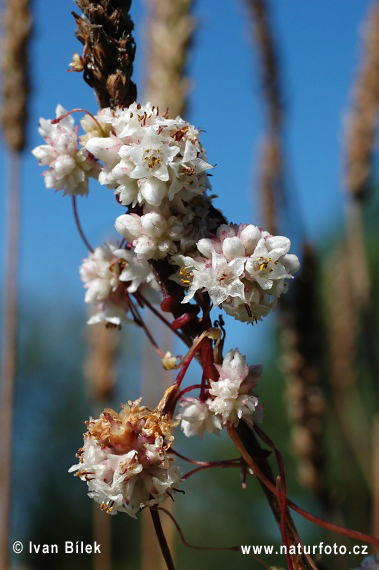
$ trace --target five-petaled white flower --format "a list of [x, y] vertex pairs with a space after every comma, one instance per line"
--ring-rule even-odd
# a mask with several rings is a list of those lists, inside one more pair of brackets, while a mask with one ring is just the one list
[[261, 407], [257, 397], [251, 394], [251, 390], [255, 387], [261, 376], [262, 370], [262, 366], [255, 366], [249, 369], [246, 363], [246, 357], [241, 354], [237, 348], [229, 351], [225, 357], [222, 365], [214, 365], [219, 373], [219, 379], [216, 381], [211, 380], [209, 394], [214, 398], [207, 400], [208, 410], [221, 417], [223, 425], [229, 422], [236, 427], [242, 418], [247, 424], [253, 424], [255, 420], [261, 419]]
[[104, 321], [119, 327], [123, 322], [131, 321], [126, 317], [130, 307], [128, 293], [134, 293], [138, 290], [152, 302], [157, 302], [158, 284], [146, 260], [137, 258], [136, 253], [132, 250], [120, 249], [117, 244], [107, 242], [104, 246], [95, 248], [83, 262], [80, 268], [80, 275], [86, 289], [85, 302], [93, 304], [97, 308], [97, 312], [89, 319], [89, 325]]
[[[39, 161], [39, 165], [46, 165], [50, 167], [43, 175], [46, 187], [64, 191], [64, 194], [75, 195], [88, 195], [88, 177], [98, 177], [100, 170], [100, 165], [90, 152], [83, 148], [78, 149], [78, 128], [74, 128], [74, 120], [70, 114], [56, 124], [52, 124], [51, 120], [40, 119], [39, 133], [45, 140], [46, 144], [35, 148], [32, 153]], [[59, 104], [56, 109], [56, 118], [66, 113], [65, 109]]]

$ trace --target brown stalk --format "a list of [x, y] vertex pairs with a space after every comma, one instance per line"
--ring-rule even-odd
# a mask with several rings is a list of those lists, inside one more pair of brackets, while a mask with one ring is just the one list
[[321, 315], [318, 288], [320, 278], [315, 249], [309, 244], [303, 246], [302, 266], [289, 297], [283, 301], [281, 315], [281, 337], [284, 354], [283, 361], [287, 384], [287, 398], [289, 415], [292, 425], [291, 434], [293, 450], [297, 458], [299, 478], [303, 485], [311, 489], [325, 508], [330, 511], [333, 501], [326, 481], [326, 459], [323, 444], [323, 424], [325, 408], [325, 388], [323, 380], [325, 373], [325, 364], [323, 356], [326, 348], [324, 344], [325, 333]]
[[[87, 349], [87, 355], [84, 367], [84, 373], [87, 380], [89, 396], [93, 403], [94, 417], [98, 417], [107, 405], [112, 396], [116, 375], [115, 366], [120, 340], [120, 335], [119, 331], [107, 328], [100, 324], [90, 326], [86, 329]], [[93, 570], [108, 570], [112, 567], [111, 560], [111, 523], [112, 517], [105, 516], [96, 504], [93, 509], [93, 538], [101, 544], [101, 553], [93, 556]]]
[[260, 162], [261, 166], [259, 184], [262, 207], [266, 229], [273, 235], [277, 235], [278, 219], [278, 207], [283, 203], [285, 190], [284, 185], [284, 152], [282, 140], [282, 134], [284, 115], [282, 101], [279, 66], [276, 45], [269, 15], [269, 11], [265, 0], [247, 0], [247, 4], [252, 17], [253, 31], [253, 37], [258, 51], [263, 99], [266, 108], [267, 128], [268, 132], [265, 136], [262, 147]]
[[[374, 1], [366, 19], [363, 42], [362, 62], [358, 71], [354, 89], [353, 100], [348, 116], [345, 157], [345, 184], [348, 195], [348, 201], [346, 209], [347, 240], [347, 250], [354, 307], [360, 328], [358, 337], [367, 351], [366, 355], [372, 379], [372, 394], [375, 399], [376, 415], [373, 426], [376, 428], [379, 416], [379, 398], [377, 390], [377, 380], [379, 373], [379, 365], [376, 348], [376, 336], [371, 294], [371, 277], [366, 254], [366, 243], [364, 227], [364, 204], [368, 197], [373, 169], [373, 161], [376, 149], [378, 112], [379, 108], [379, 3]], [[374, 476], [371, 483], [375, 506], [379, 505], [379, 480]], [[372, 450], [374, 469], [374, 473], [378, 462], [379, 450], [375, 433]], [[373, 532], [378, 532], [377, 516], [374, 511]]]
[[[299, 476], [302, 483], [312, 489], [325, 506], [330, 505], [330, 499], [325, 477], [325, 456], [322, 444], [322, 425], [324, 406], [324, 397], [321, 382], [322, 377], [321, 356], [324, 347], [319, 343], [322, 336], [322, 324], [319, 317], [319, 300], [317, 296], [316, 286], [318, 275], [315, 251], [309, 244], [304, 244], [302, 266], [295, 284], [293, 294], [280, 302], [280, 318], [281, 337], [283, 345], [290, 419], [293, 425], [292, 432], [293, 449], [298, 461]], [[253, 23], [253, 34], [259, 58], [263, 99], [266, 109], [267, 131], [262, 150], [259, 186], [265, 228], [273, 235], [279, 234], [279, 221], [283, 216], [283, 209], [287, 201], [286, 190], [285, 152], [283, 142], [283, 128], [285, 117], [278, 55], [275, 36], [272, 28], [268, 6], [266, 0], [247, 0]]]
[[332, 391], [335, 408], [345, 437], [360, 467], [362, 476], [369, 488], [371, 488], [371, 471], [369, 458], [371, 454], [371, 432], [358, 390], [357, 381], [357, 341], [360, 331], [359, 320], [354, 301], [353, 291], [350, 276], [350, 268], [346, 248], [339, 245], [330, 257], [327, 267], [328, 280], [327, 285], [329, 336], [330, 364], [331, 368]]
[[136, 100], [137, 94], [136, 85], [131, 79], [135, 54], [135, 44], [132, 34], [134, 26], [129, 14], [131, 0], [76, 0], [77, 5], [83, 13], [84, 18], [73, 13], [77, 26], [76, 36], [84, 46], [83, 57], [83, 76], [85, 80], [95, 91], [100, 107], [128, 106]]
[[27, 105], [29, 92], [28, 55], [28, 47], [31, 30], [31, 20], [29, 0], [7, 0], [4, 4], [2, 51], [2, 101], [1, 118], [5, 141], [8, 147], [7, 168], [6, 220], [5, 247], [5, 258], [3, 307], [1, 370], [0, 449], [1, 460], [0, 471], [0, 500], [1, 504], [0, 523], [0, 570], [8, 570], [8, 544], [11, 510], [10, 500], [11, 494], [12, 442], [12, 429], [16, 372], [18, 312], [18, 276], [20, 233], [21, 153], [26, 143]]
[[357, 76], [354, 92], [353, 102], [348, 117], [348, 130], [346, 139], [345, 172], [346, 187], [349, 194], [356, 199], [364, 198], [368, 190], [368, 185], [372, 171], [372, 160], [374, 156], [377, 127], [377, 118], [379, 107], [379, 3], [374, 2], [367, 16], [364, 35], [363, 60]]
[[144, 93], [145, 99], [152, 102], [163, 111], [169, 109], [169, 117], [184, 116], [187, 106], [187, 97], [190, 87], [190, 81], [186, 75], [186, 68], [190, 49], [192, 42], [195, 23], [191, 14], [192, 0], [147, 0], [148, 12], [148, 23], [146, 36], [147, 44], [147, 69]]

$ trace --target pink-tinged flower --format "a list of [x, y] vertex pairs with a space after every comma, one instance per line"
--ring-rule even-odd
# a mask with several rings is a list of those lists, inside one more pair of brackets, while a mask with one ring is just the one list
[[125, 512], [134, 518], [141, 509], [161, 503], [177, 489], [180, 482], [181, 472], [168, 451], [174, 438], [170, 431], [176, 424], [158, 411], [151, 411], [136, 401], [123, 406], [119, 414], [111, 409], [106, 409], [97, 420], [90, 419], [87, 423], [88, 431], [84, 436], [84, 445], [78, 452], [79, 462], [68, 470], [87, 482], [90, 497], [100, 504], [100, 508], [110, 514]]
[[242, 321], [251, 323], [267, 315], [275, 307], [279, 297], [287, 289], [287, 282], [299, 268], [299, 260], [295, 255], [289, 254], [290, 240], [281, 236], [273, 236], [253, 225], [239, 226], [224, 224], [218, 227], [216, 237], [200, 239], [196, 244], [198, 252], [185, 256], [177, 253], [171, 260], [181, 268], [172, 278], [188, 289], [188, 293], [182, 302], [188, 302], [198, 290], [207, 292], [215, 306], [221, 305], [227, 313]]
[[[82, 148], [78, 149], [78, 127], [74, 127], [74, 119], [69, 115], [56, 124], [52, 124], [51, 120], [40, 119], [39, 133], [45, 140], [46, 144], [35, 148], [32, 153], [38, 160], [40, 165], [46, 165], [51, 167], [43, 173], [46, 187], [64, 191], [64, 195], [88, 195], [88, 181], [89, 177], [97, 178], [100, 171], [100, 166], [91, 153]], [[57, 118], [67, 111], [59, 104], [56, 109]]]
[[186, 436], [188, 437], [196, 435], [202, 438], [205, 431], [209, 433], [219, 434], [222, 428], [221, 420], [211, 412], [207, 404], [196, 398], [183, 398], [180, 403], [181, 410], [176, 419], [181, 420], [181, 428]]
[[135, 252], [139, 258], [150, 259], [161, 259], [177, 251], [177, 244], [183, 234], [183, 226], [176, 216], [170, 216], [166, 217], [160, 212], [153, 211], [140, 216], [136, 214], [127, 214], [119, 216], [116, 220], [115, 225], [116, 230], [128, 241], [133, 245]]
[[225, 357], [222, 365], [214, 365], [219, 373], [219, 379], [216, 381], [210, 381], [211, 386], [209, 393], [212, 397], [206, 402], [210, 411], [221, 418], [223, 424], [229, 422], [236, 427], [242, 418], [246, 423], [251, 424], [261, 419], [261, 407], [257, 397], [251, 393], [252, 389], [256, 386], [261, 376], [262, 370], [262, 366], [256, 366], [249, 368], [246, 364], [246, 357], [241, 354], [237, 348], [228, 352]]
[[129, 308], [128, 293], [134, 293], [139, 290], [153, 302], [158, 302], [158, 296], [159, 286], [146, 260], [138, 258], [133, 250], [119, 249], [117, 244], [107, 243], [101, 247], [97, 247], [83, 262], [80, 268], [80, 276], [86, 289], [85, 302], [92, 304], [96, 307], [97, 311], [89, 320], [89, 325], [104, 321], [118, 327], [124, 322], [131, 322], [127, 315]]

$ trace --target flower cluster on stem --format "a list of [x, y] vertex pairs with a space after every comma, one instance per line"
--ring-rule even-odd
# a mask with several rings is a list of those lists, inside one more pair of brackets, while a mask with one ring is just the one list
[[135, 518], [137, 512], [146, 507], [161, 503], [172, 493], [176, 491], [180, 482], [181, 473], [173, 458], [168, 452], [174, 438], [170, 431], [175, 423], [159, 411], [151, 411], [136, 401], [123, 406], [119, 414], [110, 409], [106, 409], [97, 420], [90, 419], [87, 424], [88, 430], [84, 437], [84, 445], [78, 452], [79, 463], [69, 469], [87, 483], [90, 497], [100, 504], [101, 509], [111, 514], [124, 512]]

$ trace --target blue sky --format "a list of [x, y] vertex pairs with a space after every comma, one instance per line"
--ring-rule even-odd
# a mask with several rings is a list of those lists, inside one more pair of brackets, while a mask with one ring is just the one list
[[[308, 236], [315, 242], [342, 222], [342, 171], [343, 123], [359, 58], [362, 22], [370, 4], [368, 0], [345, 2], [290, 0], [271, 0], [270, 5], [279, 48], [287, 114], [286, 140], [291, 174], [291, 192], [298, 196], [298, 203]], [[193, 83], [189, 120], [204, 130], [203, 143], [207, 149], [209, 161], [217, 164], [212, 177], [213, 192], [219, 196], [217, 204], [232, 222], [261, 223], [253, 187], [256, 180], [260, 145], [265, 125], [264, 109], [260, 95], [259, 75], [246, 8], [242, 0], [197, 0], [195, 14], [198, 24], [189, 71]], [[64, 307], [71, 304], [80, 309], [84, 295], [78, 275], [78, 267], [86, 252], [76, 232], [71, 214], [71, 201], [44, 187], [41, 171], [29, 150], [42, 142], [37, 132], [38, 117], [53, 118], [56, 104], [60, 103], [67, 108], [82, 107], [96, 113], [96, 103], [94, 95], [78, 74], [66, 72], [73, 52], [82, 48], [74, 36], [75, 24], [70, 12], [75, 9], [74, 3], [35, 0], [35, 30], [32, 48], [31, 69], [33, 85], [28, 148], [23, 162], [22, 243], [20, 270], [20, 290], [23, 305], [58, 301]], [[115, 234], [113, 223], [120, 210], [108, 189], [92, 184], [89, 198], [79, 199], [79, 209], [84, 227], [92, 244], [96, 245]], [[141, 87], [143, 75], [143, 28], [144, 6], [142, 0], [134, 0], [132, 12], [136, 27], [137, 56], [135, 70], [136, 81]], [[0, 164], [4, 173], [4, 149], [2, 145]], [[239, 325], [239, 331], [246, 336], [246, 325]], [[232, 338], [238, 332], [233, 326]]]

